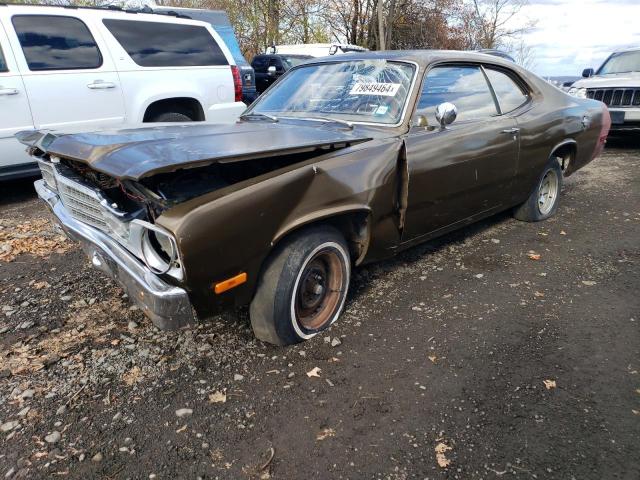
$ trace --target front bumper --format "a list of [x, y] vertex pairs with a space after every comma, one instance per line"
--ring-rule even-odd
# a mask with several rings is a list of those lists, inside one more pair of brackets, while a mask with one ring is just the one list
[[47, 203], [63, 229], [70, 238], [80, 243], [93, 265], [106, 273], [120, 284], [130, 297], [160, 329], [175, 329], [195, 322], [195, 317], [187, 293], [184, 289], [168, 284], [153, 273], [141, 262], [117, 242], [101, 231], [72, 218], [64, 207], [56, 192], [48, 188], [43, 180], [37, 180], [34, 185], [39, 197]]
[[622, 133], [623, 132], [640, 132], [640, 108], [623, 108], [609, 107], [609, 111], [612, 121], [610, 131]]

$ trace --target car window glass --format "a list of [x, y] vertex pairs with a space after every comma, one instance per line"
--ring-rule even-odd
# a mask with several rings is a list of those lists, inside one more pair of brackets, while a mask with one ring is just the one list
[[93, 69], [98, 68], [102, 65], [102, 56], [91, 33], [82, 21], [74, 17], [39, 15], [17, 15], [11, 18], [30, 71], [49, 70]]
[[106, 19], [102, 22], [132, 58], [135, 63], [143, 67], [196, 66], [229, 65], [222, 51], [212, 36], [206, 28], [193, 25], [182, 25], [169, 23]]
[[1, 46], [0, 48], [0, 72], [4, 72], [8, 71], [7, 64], [4, 57]]
[[471, 66], [461, 66], [459, 67], [436, 67], [428, 72], [418, 106], [418, 113], [426, 116], [430, 125], [437, 125], [435, 114], [436, 106], [444, 102], [454, 103], [458, 110], [457, 121], [488, 118], [497, 115], [496, 106], [485, 78], [479, 67]]
[[522, 89], [506, 74], [500, 71], [489, 69], [485, 69], [486, 73], [493, 88], [499, 103], [501, 111], [504, 114], [512, 111], [524, 104], [528, 100], [528, 96], [523, 93]]
[[267, 66], [267, 58], [262, 56], [258, 56], [260, 57], [255, 57], [252, 62], [252, 67], [257, 71], [265, 71]]

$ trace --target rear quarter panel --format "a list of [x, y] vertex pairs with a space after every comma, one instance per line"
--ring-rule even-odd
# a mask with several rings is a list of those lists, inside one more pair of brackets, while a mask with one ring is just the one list
[[[539, 78], [536, 86], [539, 90], [539, 95], [534, 97], [530, 108], [515, 117], [520, 129], [520, 153], [518, 165], [517, 180], [519, 197], [518, 202], [524, 201], [530, 194], [552, 153], [564, 144], [575, 144], [576, 153], [565, 167], [565, 176], [588, 163], [593, 157], [602, 124], [602, 107], [600, 103], [591, 100], [574, 98], [548, 84]], [[582, 122], [587, 117], [588, 127]]]
[[[226, 306], [248, 304], [253, 296], [260, 271], [268, 255], [287, 234], [304, 226], [337, 215], [353, 212], [365, 212], [369, 217], [368, 223], [370, 240], [367, 258], [381, 258], [390, 254], [389, 249], [399, 241], [399, 234], [393, 214], [396, 188], [396, 163], [402, 142], [397, 137], [384, 140], [375, 140], [341, 150], [323, 160], [315, 159], [297, 165], [285, 171], [273, 172], [266, 178], [256, 178], [186, 202], [167, 211], [156, 221], [175, 234], [186, 273], [186, 285], [195, 308], [201, 317], [209, 316]], [[212, 285], [241, 272], [248, 273], [248, 282], [220, 295], [214, 295]]]

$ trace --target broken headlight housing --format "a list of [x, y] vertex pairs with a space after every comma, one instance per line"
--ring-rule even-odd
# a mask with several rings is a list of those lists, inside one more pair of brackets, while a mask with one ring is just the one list
[[183, 273], [176, 241], [172, 234], [166, 230], [158, 226], [139, 220], [135, 220], [131, 223], [136, 227], [131, 229], [139, 239], [139, 253], [146, 266], [155, 274], [167, 274], [179, 280], [183, 280]]

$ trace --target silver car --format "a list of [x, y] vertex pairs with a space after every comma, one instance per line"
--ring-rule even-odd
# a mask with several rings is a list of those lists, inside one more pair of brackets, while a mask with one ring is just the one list
[[569, 90], [569, 94], [583, 98], [589, 98], [601, 101], [606, 104], [609, 109], [612, 123], [611, 128], [611, 133], [640, 132], [640, 47], [612, 53], [597, 71], [592, 68], [585, 69], [582, 74], [584, 78], [575, 82]]

